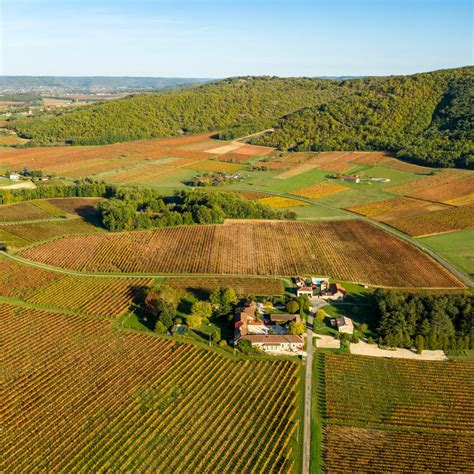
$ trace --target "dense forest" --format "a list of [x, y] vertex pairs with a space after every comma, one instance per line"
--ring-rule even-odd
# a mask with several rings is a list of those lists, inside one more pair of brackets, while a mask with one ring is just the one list
[[230, 129], [225, 136], [244, 134], [270, 127], [277, 118], [308, 105], [317, 105], [337, 92], [333, 85], [336, 81], [304, 79], [283, 79], [282, 78], [245, 78], [225, 80], [175, 92], [135, 95], [122, 99], [84, 107], [79, 110], [64, 111], [31, 119], [23, 119], [11, 123], [9, 127], [15, 129], [21, 136], [32, 138], [31, 145], [46, 145], [66, 142], [79, 145], [112, 143], [120, 141], [178, 135], [184, 133], [192, 133]]
[[377, 289], [374, 294], [377, 311], [377, 330], [382, 338], [384, 344], [391, 347], [405, 347], [409, 348], [416, 346], [418, 350], [427, 349], [462, 350], [474, 347], [474, 296], [465, 294], [452, 294], [438, 295], [401, 293]]
[[21, 136], [32, 139], [30, 146], [64, 143], [79, 144], [103, 144], [138, 139], [151, 138], [218, 130], [220, 138], [231, 139], [275, 127], [273, 132], [254, 138], [253, 143], [275, 146], [282, 150], [389, 150], [404, 159], [432, 166], [446, 167], [455, 166], [474, 168], [473, 110], [474, 68], [468, 67], [408, 76], [374, 77], [343, 80], [329, 80], [304, 78], [242, 77], [213, 82], [190, 89], [166, 93], [139, 94], [119, 100], [89, 106], [74, 110], [66, 110], [33, 118], [19, 119], [8, 124]]
[[158, 192], [148, 189], [118, 188], [112, 198], [98, 204], [102, 225], [109, 230], [114, 231], [142, 229], [182, 225], [223, 223], [225, 218], [246, 219], [295, 219], [296, 215], [292, 212], [276, 212], [269, 207], [253, 201], [246, 201], [233, 193], [208, 193], [200, 191], [177, 191], [171, 198], [163, 198]]
[[369, 78], [341, 83], [345, 90], [338, 98], [325, 104], [301, 110], [280, 119], [275, 132], [253, 140], [256, 144], [276, 146], [280, 149], [298, 151], [355, 150], [387, 150], [395, 152], [401, 158], [427, 165], [443, 167], [452, 166], [474, 168], [474, 101], [473, 97], [474, 77], [472, 67], [458, 70], [446, 71], [402, 77]]

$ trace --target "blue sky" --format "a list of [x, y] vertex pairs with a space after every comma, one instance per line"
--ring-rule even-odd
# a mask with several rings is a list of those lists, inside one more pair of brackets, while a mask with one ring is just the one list
[[471, 0], [173, 0], [0, 0], [1, 8], [0, 73], [14, 75], [96, 75], [194, 77], [223, 77], [252, 74], [291, 76], [402, 74], [473, 64], [473, 14]]

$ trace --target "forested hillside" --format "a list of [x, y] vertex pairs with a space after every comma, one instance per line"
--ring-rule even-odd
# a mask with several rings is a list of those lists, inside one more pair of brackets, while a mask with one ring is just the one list
[[474, 167], [473, 119], [474, 111], [473, 91], [474, 87], [474, 68], [458, 69], [403, 77], [369, 78], [342, 82], [341, 86], [345, 90], [336, 99], [315, 107], [308, 107], [280, 119], [275, 132], [255, 139], [255, 143], [275, 146], [279, 148], [299, 151], [352, 150], [389, 150], [397, 153], [398, 157], [434, 166], [449, 166]]
[[26, 119], [14, 122], [13, 126], [21, 136], [32, 138], [34, 145], [54, 144], [67, 142], [75, 144], [103, 144], [129, 140], [177, 135], [184, 132], [194, 133], [211, 130], [221, 130], [231, 127], [236, 127], [235, 134], [257, 131], [274, 124], [277, 118], [308, 105], [316, 105], [336, 95], [338, 91], [334, 87], [335, 81], [303, 79], [253, 78], [237, 78], [213, 83], [196, 88], [168, 93], [146, 94], [136, 95], [123, 99], [83, 108], [79, 110], [62, 112], [55, 116], [46, 116], [32, 120]]
[[61, 111], [57, 115], [17, 120], [8, 125], [21, 136], [32, 139], [31, 145], [67, 143], [80, 144], [98, 144], [216, 130], [222, 138], [230, 139], [274, 127], [275, 131], [254, 139], [254, 143], [275, 146], [283, 150], [388, 150], [398, 154], [401, 158], [434, 166], [449, 166], [474, 167], [473, 112], [474, 68], [469, 67], [408, 76], [376, 77], [338, 81], [324, 79], [259, 77], [236, 78], [215, 82], [191, 89], [167, 93], [143, 94], [71, 111]]

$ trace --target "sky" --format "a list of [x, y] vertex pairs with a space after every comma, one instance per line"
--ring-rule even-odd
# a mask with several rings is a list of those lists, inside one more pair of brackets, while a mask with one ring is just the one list
[[368, 75], [406, 74], [473, 64], [473, 9], [471, 0], [0, 0], [0, 75], [136, 76], [217, 78], [244, 75], [313, 76]]

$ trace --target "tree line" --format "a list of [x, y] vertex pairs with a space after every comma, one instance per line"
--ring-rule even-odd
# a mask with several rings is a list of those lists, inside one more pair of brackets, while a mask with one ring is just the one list
[[474, 295], [468, 294], [450, 294], [438, 295], [401, 293], [377, 289], [374, 294], [376, 305], [377, 330], [382, 340], [378, 342], [390, 347], [404, 347], [409, 348], [416, 347], [419, 352], [424, 349], [462, 350], [474, 348]]
[[149, 189], [117, 188], [112, 198], [97, 204], [102, 224], [106, 229], [113, 231], [144, 229], [181, 225], [204, 224], [221, 224], [226, 218], [243, 219], [296, 219], [296, 214], [290, 211], [279, 212], [257, 202], [244, 200], [234, 193], [226, 192], [219, 192], [208, 193], [196, 190], [176, 191], [172, 197], [164, 197], [158, 192]]

